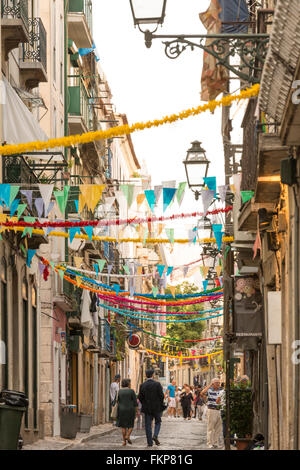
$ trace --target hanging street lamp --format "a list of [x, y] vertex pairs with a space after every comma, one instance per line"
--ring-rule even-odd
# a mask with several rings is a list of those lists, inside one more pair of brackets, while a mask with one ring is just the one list
[[[259, 83], [260, 79], [257, 74], [262, 72], [264, 60], [268, 49], [269, 35], [267, 34], [229, 33], [201, 35], [197, 34], [186, 34], [182, 33], [173, 35], [164, 35], [154, 34], [157, 30], [159, 25], [163, 25], [165, 15], [167, 0], [129, 0], [135, 26], [137, 25], [140, 31], [144, 34], [145, 44], [147, 48], [151, 47], [153, 39], [162, 39], [165, 47], [165, 53], [169, 59], [177, 59], [186, 49], [194, 50], [199, 48], [217, 59], [218, 65], [222, 65], [236, 76], [245, 81], [251, 83]], [[151, 32], [148, 28], [145, 32], [140, 26], [149, 24], [155, 26]], [[240, 62], [233, 63], [230, 59], [237, 54], [240, 58]], [[250, 24], [248, 21], [241, 22], [242, 26], [246, 27]], [[245, 67], [241, 67], [239, 63], [245, 64]], [[235, 20], [234, 24], [239, 23]]]
[[185, 166], [186, 175], [189, 188], [195, 193], [195, 199], [198, 200], [201, 193], [200, 189], [204, 187], [204, 182], [203, 178], [207, 177], [208, 169], [210, 163], [207, 159], [205, 150], [201, 146], [201, 142], [197, 141], [194, 141], [191, 148], [187, 152], [187, 156], [183, 163]]
[[[130, 4], [134, 22], [135, 27], [137, 25], [140, 30], [145, 33], [140, 27], [140, 25], [154, 25], [155, 27], [151, 34], [157, 30], [158, 26], [163, 24], [165, 15], [166, 7], [167, 0], [130, 0]], [[150, 32], [149, 30], [146, 31]]]

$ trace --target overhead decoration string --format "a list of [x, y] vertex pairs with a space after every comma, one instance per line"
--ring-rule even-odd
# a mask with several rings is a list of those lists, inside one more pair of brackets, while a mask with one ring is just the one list
[[192, 356], [175, 356], [161, 353], [147, 349], [144, 350], [152, 354], [170, 358], [181, 359], [181, 360], [188, 359], [196, 359], [214, 356], [215, 355], [224, 353], [223, 352], [223, 350], [222, 350], [212, 353], [204, 355]]
[[[57, 228], [68, 228], [92, 226], [93, 227], [98, 227], [116, 225], [121, 225], [140, 224], [154, 222], [159, 222], [169, 220], [174, 220], [182, 218], [204, 217], [204, 212], [194, 212], [192, 213], [175, 214], [167, 217], [162, 216], [160, 217], [155, 217], [119, 219], [88, 221], [48, 221], [42, 222], [38, 221], [32, 222], [7, 220], [6, 222], [2, 222], [1, 225], [8, 227], [17, 227], [46, 228], [50, 227]], [[232, 206], [227, 206], [229, 207], [216, 209], [212, 211], [208, 211], [205, 215], [216, 215], [219, 213], [227, 213], [232, 210]]]
[[195, 116], [207, 111], [213, 112], [217, 107], [224, 106], [230, 106], [233, 102], [238, 101], [245, 100], [258, 95], [260, 86], [256, 84], [250, 88], [243, 90], [237, 95], [229, 95], [225, 96], [220, 100], [213, 100], [203, 105], [183, 111], [178, 114], [174, 114], [157, 120], [149, 121], [145, 123], [136, 123], [130, 126], [128, 125], [117, 126], [106, 130], [85, 133], [80, 135], [73, 135], [66, 137], [51, 139], [44, 141], [37, 141], [26, 143], [21, 143], [14, 145], [6, 145], [0, 147], [0, 154], [5, 155], [11, 155], [24, 154], [27, 152], [38, 151], [60, 147], [69, 147], [73, 145], [89, 143], [97, 140], [108, 139], [133, 133], [133, 132], [151, 128], [185, 119], [191, 116]]

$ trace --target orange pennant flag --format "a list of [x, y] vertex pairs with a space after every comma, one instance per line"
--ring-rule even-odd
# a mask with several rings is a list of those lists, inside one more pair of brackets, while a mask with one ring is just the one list
[[144, 202], [146, 197], [144, 193], [140, 193], [142, 194], [138, 194], [136, 199], [137, 203], [137, 207], [139, 208], [143, 203]]

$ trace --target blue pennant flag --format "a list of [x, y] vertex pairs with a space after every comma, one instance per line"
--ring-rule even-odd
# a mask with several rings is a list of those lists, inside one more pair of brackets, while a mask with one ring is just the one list
[[156, 197], [155, 199], [155, 194], [154, 190], [145, 190], [144, 192], [149, 206], [152, 212], [154, 212]]
[[165, 268], [165, 265], [158, 265], [156, 266], [159, 273], [160, 277], [162, 277], [163, 272]]
[[97, 274], [98, 277], [99, 271], [99, 267], [98, 263], [94, 263], [96, 264], [93, 264], [95, 270]]
[[74, 200], [75, 205], [77, 213], [78, 213], [79, 209], [79, 200]]
[[166, 275], [168, 276], [172, 273], [173, 269], [172, 265], [171, 267], [170, 265], [167, 269], [167, 271]]
[[113, 289], [116, 293], [117, 297], [119, 295], [120, 289], [120, 285], [118, 284], [113, 284]]
[[218, 246], [219, 252], [221, 249], [222, 243], [224, 232], [217, 232], [213, 235], [215, 235], [216, 242]]
[[85, 230], [88, 236], [90, 241], [92, 240], [93, 232], [93, 227], [91, 226], [87, 226], [86, 225]]
[[71, 244], [76, 234], [80, 234], [80, 227], [70, 227], [69, 230], [69, 236], [70, 242]]
[[173, 199], [174, 196], [177, 190], [176, 188], [163, 188], [163, 209], [164, 213], [165, 211], [168, 207]]
[[216, 177], [204, 177], [203, 180], [206, 185], [207, 186], [209, 190], [211, 190], [215, 192], [214, 196], [216, 195], [216, 191], [217, 187]]
[[208, 290], [207, 289], [208, 283], [208, 280], [204, 280], [203, 282], [202, 280], [204, 291]]
[[17, 209], [19, 205], [20, 201], [20, 199], [16, 199], [12, 202], [10, 211], [10, 215], [12, 218]]
[[36, 250], [30, 249], [28, 249], [27, 254], [27, 259], [26, 263], [29, 268], [31, 265], [31, 264], [33, 257], [35, 254], [37, 250], [35, 249]]
[[10, 203], [10, 199], [11, 185], [9, 184], [0, 184], [0, 198], [7, 207], [9, 207]]

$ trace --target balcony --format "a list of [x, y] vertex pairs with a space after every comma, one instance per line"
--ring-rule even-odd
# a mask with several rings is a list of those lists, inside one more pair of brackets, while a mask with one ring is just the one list
[[9, 156], [2, 156], [2, 175], [3, 183], [16, 184], [25, 183], [29, 185], [35, 184], [39, 183], [39, 179], [32, 170], [29, 165], [25, 160], [23, 156], [7, 155]]
[[47, 82], [47, 36], [45, 28], [41, 19], [39, 18], [31, 18], [29, 21], [29, 43], [23, 43], [20, 55], [20, 77], [25, 87], [29, 90], [38, 86], [42, 82]]
[[68, 83], [69, 105], [68, 111], [69, 115], [68, 121], [70, 134], [81, 134], [89, 131], [92, 126], [92, 119], [93, 121], [92, 110], [89, 104], [89, 99], [88, 94], [81, 76], [77, 75], [68, 76]]
[[78, 48], [91, 48], [93, 43], [92, 34], [92, 0], [69, 0], [69, 6], [67, 18], [68, 24], [68, 37], [73, 40]]
[[280, 164], [281, 160], [289, 156], [289, 146], [282, 146], [279, 136], [274, 133], [267, 133], [265, 134], [259, 134], [258, 139], [258, 156], [257, 179], [255, 198], [255, 202], [260, 203], [267, 203], [278, 202], [281, 190], [280, 175]]
[[66, 312], [76, 312], [77, 310], [75, 296], [74, 291], [75, 293], [75, 286], [64, 279], [63, 280], [57, 279], [58, 284], [54, 295], [53, 302], [61, 309]]
[[1, 0], [1, 31], [3, 48], [5, 59], [6, 61], [8, 59], [8, 55], [10, 51], [18, 47], [20, 43], [25, 43], [29, 42], [29, 31], [28, 8], [28, 0]]
[[100, 319], [99, 323], [98, 336], [98, 345], [100, 349], [99, 357], [112, 358], [115, 356], [115, 330], [106, 319]]

